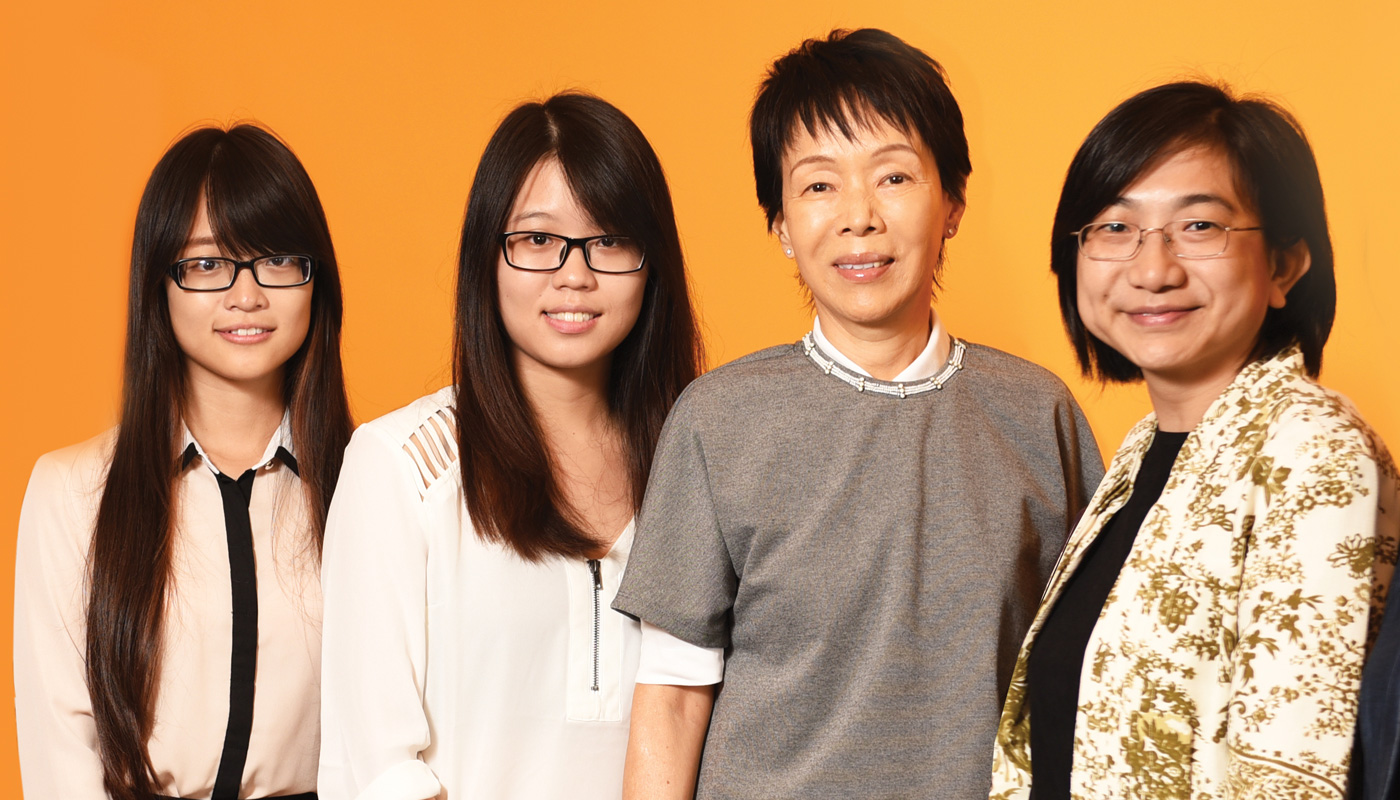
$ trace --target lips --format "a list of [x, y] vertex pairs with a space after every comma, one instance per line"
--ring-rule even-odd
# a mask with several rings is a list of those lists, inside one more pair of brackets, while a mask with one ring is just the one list
[[251, 325], [239, 325], [216, 329], [216, 333], [227, 341], [238, 344], [253, 344], [267, 340], [276, 328]]
[[875, 279], [884, 274], [894, 262], [894, 258], [883, 253], [867, 252], [847, 254], [836, 259], [832, 264], [840, 276], [848, 280], [861, 282]]
[[547, 324], [556, 331], [565, 334], [580, 334], [592, 329], [597, 323], [598, 319], [602, 316], [600, 312], [572, 309], [546, 310], [543, 315]]
[[1124, 311], [1135, 323], [1146, 326], [1153, 326], [1168, 325], [1186, 316], [1196, 309], [1196, 307], [1186, 306], [1160, 306], [1156, 307], [1141, 307], [1128, 309]]

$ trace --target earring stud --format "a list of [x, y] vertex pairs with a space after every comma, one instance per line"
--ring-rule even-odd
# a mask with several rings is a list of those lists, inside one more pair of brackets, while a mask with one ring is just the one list
[[785, 253], [787, 257], [791, 258], [793, 255], [793, 250], [790, 248], [785, 248]]

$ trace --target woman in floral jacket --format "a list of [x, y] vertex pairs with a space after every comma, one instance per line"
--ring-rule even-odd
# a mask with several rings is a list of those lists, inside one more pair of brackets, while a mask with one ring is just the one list
[[1269, 101], [1236, 99], [1221, 87], [1179, 82], [1151, 89], [1124, 102], [1095, 127], [1070, 166], [1056, 216], [1052, 256], [1063, 317], [1085, 373], [1107, 382], [1144, 381], [1155, 410], [1129, 433], [1061, 558], [1021, 651], [998, 729], [992, 798], [1344, 798], [1361, 668], [1395, 560], [1400, 501], [1396, 469], [1383, 444], [1345, 398], [1314, 383], [1336, 307], [1332, 254], [1317, 166], [1297, 121]]

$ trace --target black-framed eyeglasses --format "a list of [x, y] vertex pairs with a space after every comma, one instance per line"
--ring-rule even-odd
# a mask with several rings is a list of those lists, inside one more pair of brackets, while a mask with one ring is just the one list
[[287, 288], [307, 284], [312, 278], [316, 261], [311, 256], [302, 254], [277, 254], [244, 261], [220, 257], [200, 257], [181, 259], [170, 266], [169, 273], [180, 288], [191, 291], [220, 291], [228, 289], [235, 283], [239, 270], [251, 269], [256, 284], [266, 288]]
[[560, 269], [573, 248], [582, 249], [587, 267], [594, 272], [613, 274], [637, 272], [645, 266], [645, 250], [642, 242], [636, 238], [607, 234], [578, 238], [573, 238], [541, 231], [517, 231], [500, 234], [500, 241], [503, 254], [508, 265], [514, 268], [527, 271], [548, 272]]
[[1191, 259], [1204, 259], [1222, 256], [1228, 247], [1230, 232], [1263, 230], [1261, 226], [1231, 227], [1209, 219], [1181, 219], [1156, 228], [1142, 228], [1132, 223], [1117, 221], [1108, 221], [1088, 224], [1073, 234], [1077, 238], [1079, 252], [1087, 258], [1100, 261], [1124, 261], [1133, 259], [1139, 253], [1148, 234], [1160, 231], [1169, 250], [1176, 257]]

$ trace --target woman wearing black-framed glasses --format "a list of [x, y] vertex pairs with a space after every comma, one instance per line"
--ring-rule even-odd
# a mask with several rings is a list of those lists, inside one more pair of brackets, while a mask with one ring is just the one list
[[469, 198], [459, 258], [453, 385], [361, 427], [349, 447], [328, 529], [324, 569], [326, 598], [321, 797], [472, 798], [619, 797], [640, 634], [638, 623], [609, 609], [625, 565], [656, 439], [671, 404], [699, 370], [701, 355], [669, 193], [658, 159], [640, 131], [621, 111], [593, 96], [569, 93], [517, 107], [502, 121], [483, 153]]
[[26, 796], [78, 798], [315, 798], [320, 666], [318, 564], [325, 516], [351, 426], [340, 362], [341, 299], [337, 264], [324, 214], [310, 177], [286, 145], [261, 127], [194, 129], [166, 151], [147, 183], [137, 215], [131, 266], [122, 410], [119, 427], [87, 442], [46, 455], [36, 465], [20, 515], [15, 618], [16, 704], [22, 777]]

